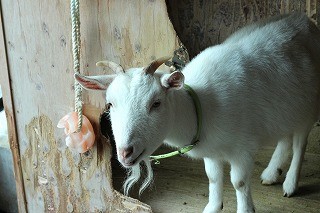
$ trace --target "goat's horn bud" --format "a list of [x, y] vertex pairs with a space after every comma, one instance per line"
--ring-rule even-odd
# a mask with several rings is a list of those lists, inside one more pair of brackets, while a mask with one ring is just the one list
[[114, 71], [114, 72], [118, 74], [119, 73], [124, 73], [124, 70], [121, 65], [118, 64], [111, 61], [100, 61], [96, 63], [96, 66], [105, 67], [107, 67]]
[[152, 74], [156, 71], [158, 67], [167, 61], [172, 57], [169, 56], [165, 56], [167, 57], [164, 57], [157, 59], [152, 62], [145, 68], [144, 69], [145, 73], [148, 74]]

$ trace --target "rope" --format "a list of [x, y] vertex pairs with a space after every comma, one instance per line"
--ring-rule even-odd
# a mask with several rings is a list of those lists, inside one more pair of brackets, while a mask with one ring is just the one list
[[[70, 0], [71, 17], [72, 25], [72, 45], [73, 61], [73, 65], [74, 73], [80, 73], [80, 20], [79, 5], [79, 1], [77, 0]], [[77, 112], [78, 116], [78, 127], [77, 132], [81, 131], [82, 125], [83, 116], [82, 114], [83, 110], [82, 109], [82, 88], [80, 84], [76, 81], [75, 82], [75, 111]]]

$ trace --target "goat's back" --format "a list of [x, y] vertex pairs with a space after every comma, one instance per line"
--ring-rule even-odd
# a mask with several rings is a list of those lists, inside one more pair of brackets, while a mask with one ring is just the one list
[[208, 48], [191, 61], [183, 71], [186, 78], [186, 83], [194, 87], [198, 92], [203, 105], [203, 110], [206, 115], [204, 127], [209, 131], [214, 128], [231, 133], [236, 133], [239, 139], [239, 131], [246, 138], [250, 135], [255, 135], [254, 140], [263, 138], [267, 140], [278, 139], [311, 126], [314, 121], [319, 118], [320, 98], [320, 30], [303, 14], [294, 14], [273, 18], [268, 21], [254, 24], [244, 28], [237, 32], [220, 45]]

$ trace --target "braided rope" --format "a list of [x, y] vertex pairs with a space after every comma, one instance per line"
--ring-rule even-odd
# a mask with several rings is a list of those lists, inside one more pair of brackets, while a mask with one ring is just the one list
[[[72, 25], [72, 45], [73, 61], [73, 65], [74, 73], [80, 73], [80, 20], [79, 5], [79, 1], [77, 0], [70, 0], [71, 17]], [[78, 127], [77, 132], [81, 131], [83, 118], [82, 111], [83, 113], [82, 106], [82, 88], [80, 84], [76, 81], [75, 82], [75, 111], [77, 112], [78, 116]]]

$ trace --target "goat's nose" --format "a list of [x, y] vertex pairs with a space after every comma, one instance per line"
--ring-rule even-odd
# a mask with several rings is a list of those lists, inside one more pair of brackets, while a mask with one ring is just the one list
[[131, 146], [132, 147], [124, 148], [123, 148], [119, 150], [121, 157], [125, 159], [130, 157], [133, 153], [133, 147]]

